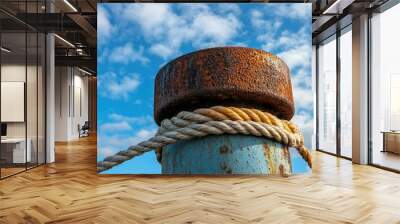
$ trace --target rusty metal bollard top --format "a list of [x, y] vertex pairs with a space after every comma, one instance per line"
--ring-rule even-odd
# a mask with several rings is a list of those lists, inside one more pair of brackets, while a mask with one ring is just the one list
[[154, 107], [154, 117], [158, 125], [164, 118], [169, 118], [184, 110], [189, 111], [199, 108], [219, 105], [254, 108], [269, 112], [282, 119], [290, 120], [293, 116], [295, 111], [293, 99], [289, 68], [281, 59], [270, 53], [256, 49], [241, 47], [219, 47], [197, 51], [178, 57], [161, 68], [156, 77], [155, 82]]

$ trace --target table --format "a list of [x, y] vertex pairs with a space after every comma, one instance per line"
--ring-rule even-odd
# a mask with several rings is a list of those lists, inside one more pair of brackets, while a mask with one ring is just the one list
[[380, 133], [383, 133], [383, 151], [381, 152], [390, 152], [398, 154], [400, 154], [400, 131], [384, 131]]
[[6, 160], [6, 163], [22, 163], [31, 162], [31, 139], [29, 138], [26, 139], [28, 143], [25, 152], [25, 138], [8, 138], [4, 139], [1, 139], [2, 151], [2, 158]]

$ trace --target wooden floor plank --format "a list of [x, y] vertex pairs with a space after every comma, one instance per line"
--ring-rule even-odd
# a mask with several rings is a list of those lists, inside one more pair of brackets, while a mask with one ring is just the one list
[[175, 177], [120, 175], [97, 175], [96, 170], [96, 137], [89, 137], [66, 144], [56, 144], [56, 163], [42, 166], [0, 181], [0, 223], [247, 223], [251, 222], [256, 223], [400, 223], [400, 175], [369, 166], [354, 165], [349, 161], [318, 152], [314, 156], [314, 172], [309, 175], [301, 175], [284, 178], [277, 176], [253, 177], [255, 176], [215, 177], [194, 176], [186, 177]]

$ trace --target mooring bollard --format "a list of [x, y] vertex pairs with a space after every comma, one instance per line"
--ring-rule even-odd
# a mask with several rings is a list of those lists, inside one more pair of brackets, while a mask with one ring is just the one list
[[[223, 47], [202, 50], [181, 56], [165, 65], [157, 74], [155, 84], [154, 116], [157, 123], [161, 124], [162, 120], [173, 117], [181, 111], [192, 111], [199, 108], [205, 108], [219, 105], [246, 108], [253, 108], [268, 112], [281, 119], [290, 120], [294, 114], [294, 107], [289, 70], [286, 64], [279, 58], [262, 50], [240, 47]], [[181, 141], [165, 146], [160, 150], [161, 156], [162, 173], [167, 174], [273, 174], [290, 175], [294, 169], [308, 171], [307, 163], [294, 163], [288, 147], [273, 140], [251, 135], [224, 135], [208, 135], [204, 137]]]
[[162, 153], [162, 173], [167, 174], [272, 174], [291, 175], [291, 165], [289, 149], [271, 140], [259, 137], [240, 135], [222, 135], [220, 136], [208, 136], [201, 138], [186, 141], [182, 141], [175, 144], [164, 147]]

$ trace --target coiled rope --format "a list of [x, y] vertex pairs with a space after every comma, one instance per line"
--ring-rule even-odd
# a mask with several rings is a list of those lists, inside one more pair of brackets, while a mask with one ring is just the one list
[[192, 112], [182, 111], [170, 119], [164, 119], [161, 124], [155, 136], [134, 146], [130, 146], [127, 150], [121, 151], [114, 155], [107, 157], [102, 161], [97, 163], [97, 171], [101, 172], [149, 151], [156, 150], [158, 159], [160, 158], [162, 147], [179, 141], [202, 137], [207, 135], [238, 134], [261, 136], [274, 140], [290, 147], [295, 147], [311, 168], [312, 166], [312, 159], [310, 151], [304, 145], [303, 137], [296, 125], [286, 120], [282, 120], [269, 113], [255, 109], [215, 106], [214, 107], [197, 109]]

